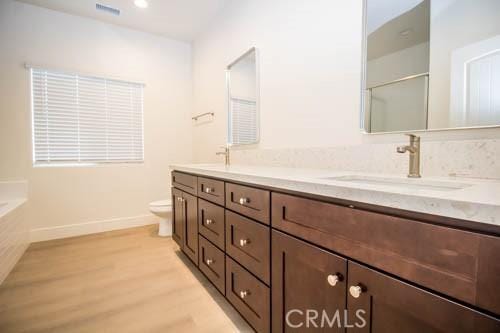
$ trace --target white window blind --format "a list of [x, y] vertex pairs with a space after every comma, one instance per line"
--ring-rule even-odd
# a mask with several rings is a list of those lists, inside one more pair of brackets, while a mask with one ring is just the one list
[[258, 142], [258, 131], [256, 102], [255, 101], [239, 98], [232, 97], [230, 100], [230, 128], [229, 132], [230, 138], [230, 143], [235, 145], [242, 144], [252, 144]]
[[135, 162], [143, 160], [143, 84], [33, 68], [31, 69], [32, 83], [33, 143], [35, 164], [62, 163], [90, 163]]

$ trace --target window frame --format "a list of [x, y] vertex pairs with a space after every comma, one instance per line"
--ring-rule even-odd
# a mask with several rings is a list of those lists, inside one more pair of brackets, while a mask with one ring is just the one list
[[[146, 155], [144, 126], [145, 127], [144, 106], [145, 90], [146, 84], [138, 80], [133, 80], [120, 77], [110, 76], [91, 74], [75, 70], [59, 69], [55, 69], [49, 66], [41, 66], [25, 63], [24, 66], [29, 76], [29, 101], [30, 111], [29, 109], [31, 128], [31, 152], [32, 168], [38, 168], [67, 167], [71, 168], [76, 167], [100, 167], [124, 165], [137, 165], [144, 164]], [[140, 159], [120, 160], [88, 160], [48, 161], [37, 161], [35, 149], [35, 120], [33, 70], [40, 70], [68, 75], [83, 76], [81, 77], [123, 82], [129, 84], [141, 85], [141, 124], [140, 128], [141, 132], [141, 148], [142, 155]]]

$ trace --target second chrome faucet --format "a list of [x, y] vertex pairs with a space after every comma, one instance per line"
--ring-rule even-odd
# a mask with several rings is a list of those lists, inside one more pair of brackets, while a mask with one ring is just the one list
[[404, 153], [409, 152], [409, 169], [408, 178], [421, 178], [420, 169], [420, 137], [413, 134], [407, 134], [410, 138], [409, 145], [401, 146], [397, 146], [397, 153]]
[[220, 147], [224, 149], [224, 151], [216, 152], [216, 155], [224, 155], [225, 157], [225, 166], [229, 166], [230, 164], [230, 146], [228, 145], [226, 146], [222, 146]]

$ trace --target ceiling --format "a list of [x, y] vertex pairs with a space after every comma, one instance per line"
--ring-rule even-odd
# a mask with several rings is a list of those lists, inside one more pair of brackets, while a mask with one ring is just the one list
[[[133, 0], [17, 0], [19, 1], [75, 15], [92, 18], [105, 22], [184, 41], [192, 41], [220, 11], [229, 0], [148, 0], [149, 7], [143, 10], [135, 6]], [[96, 3], [112, 7], [121, 10], [120, 17], [96, 10]]]
[[424, 0], [371, 0], [366, 3], [367, 20], [366, 25], [367, 34], [370, 34], [388, 22], [410, 10], [420, 4]]
[[[391, 14], [389, 20], [372, 26], [372, 28], [379, 26], [370, 33], [367, 26], [368, 39], [367, 46], [367, 59], [370, 60], [411, 47], [424, 42], [429, 42], [430, 34], [430, 0], [421, 0], [416, 6], [394, 17]], [[368, 18], [370, 18], [371, 13], [367, 12]]]

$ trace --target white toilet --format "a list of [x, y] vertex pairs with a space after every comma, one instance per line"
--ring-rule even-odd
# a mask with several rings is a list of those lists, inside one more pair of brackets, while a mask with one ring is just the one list
[[171, 206], [172, 208], [171, 200], [166, 200], [154, 201], [149, 204], [150, 211], [157, 216], [161, 218], [159, 225], [159, 230], [158, 235], [164, 237], [172, 235]]

